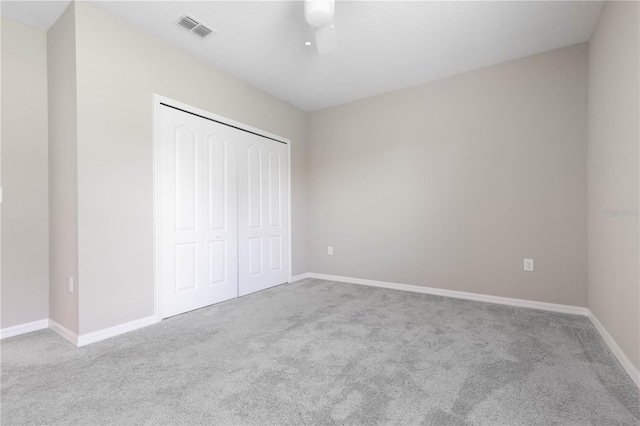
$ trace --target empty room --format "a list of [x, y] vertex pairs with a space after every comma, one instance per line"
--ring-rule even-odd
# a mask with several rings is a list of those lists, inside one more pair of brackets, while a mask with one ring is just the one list
[[385, 1], [307, 0], [213, 1], [1, 0], [0, 303], [0, 422], [4, 425], [331, 425], [640, 425], [640, 1]]

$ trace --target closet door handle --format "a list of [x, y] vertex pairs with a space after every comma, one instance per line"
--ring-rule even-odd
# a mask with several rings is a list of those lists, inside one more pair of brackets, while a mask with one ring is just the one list
[[222, 235], [218, 234], [216, 236], [217, 238], [221, 238], [219, 237]]
[[259, 234], [256, 232], [254, 232], [254, 236], [257, 236]]

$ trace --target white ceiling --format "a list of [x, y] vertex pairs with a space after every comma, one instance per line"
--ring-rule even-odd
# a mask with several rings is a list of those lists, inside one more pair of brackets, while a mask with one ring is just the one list
[[[127, 21], [243, 80], [306, 111], [311, 111], [434, 80], [553, 49], [588, 41], [598, 19], [603, 2], [597, 1], [496, 1], [448, 2], [414, 1], [338, 1], [335, 8], [335, 23], [338, 33], [338, 49], [329, 55], [319, 56], [313, 46], [307, 47], [303, 42], [313, 39], [303, 17], [303, 2], [294, 1], [90, 1], [96, 6]], [[2, 1], [2, 15], [46, 30], [57, 18], [67, 2], [10, 2]], [[216, 30], [218, 34], [202, 41], [172, 22], [185, 11]]]
[[59, 1], [55, 0], [42, 1], [44, 0], [28, 0], [10, 1], [0, 0], [0, 12], [2, 16], [28, 25], [46, 32], [60, 16], [64, 11], [70, 0]]

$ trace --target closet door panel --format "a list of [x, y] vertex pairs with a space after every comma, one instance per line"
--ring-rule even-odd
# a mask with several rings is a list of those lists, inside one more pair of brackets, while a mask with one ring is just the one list
[[237, 162], [235, 146], [239, 131], [172, 108], [162, 107], [161, 111], [159, 164], [160, 168], [160, 207], [159, 218], [161, 231], [160, 240], [162, 279], [161, 286], [162, 314], [164, 318], [206, 306], [237, 296]]
[[283, 170], [282, 163], [282, 159], [280, 153], [273, 149], [269, 150], [267, 155], [268, 195], [268, 204], [269, 208], [268, 215], [268, 223], [270, 227], [278, 227], [281, 225], [282, 217], [282, 205], [281, 201], [282, 195], [282, 174]]
[[199, 144], [200, 130], [198, 123], [186, 123], [175, 128], [175, 163], [176, 229], [183, 232], [197, 232], [198, 230], [196, 225], [198, 216], [197, 193], [199, 188], [198, 181], [199, 166], [197, 161]]
[[239, 130], [208, 120], [204, 120], [203, 129], [206, 142], [205, 147], [206, 170], [204, 174], [207, 190], [204, 195], [204, 204], [206, 210], [204, 228], [204, 245], [207, 249], [206, 257], [207, 261], [206, 265], [208, 278], [207, 285], [216, 293], [217, 301], [226, 300], [238, 296], [237, 261], [237, 163], [236, 148], [237, 140], [243, 135]]
[[226, 241], [218, 241], [214, 242], [209, 242], [208, 249], [209, 285], [224, 284], [228, 279], [229, 269], [227, 265], [228, 253]]
[[199, 118], [168, 108], [161, 108], [160, 183], [161, 190], [160, 199], [161, 254], [162, 282], [162, 311], [163, 317], [174, 315], [197, 300], [197, 295], [201, 280], [201, 248], [199, 218], [200, 165], [198, 158], [202, 142], [202, 124]]
[[288, 257], [289, 249], [289, 239], [288, 194], [287, 154], [286, 145], [265, 139], [266, 151], [265, 165], [266, 169], [266, 186], [265, 197], [268, 201], [269, 208], [265, 213], [265, 220], [266, 224], [265, 235], [269, 242], [268, 256], [264, 263], [269, 268], [270, 282], [274, 285], [288, 281], [289, 273]]
[[248, 262], [248, 276], [253, 277], [261, 276], [263, 272], [262, 268], [263, 258], [262, 241], [262, 237], [249, 237], [248, 242], [248, 253], [249, 257]]
[[270, 267], [270, 271], [277, 271], [282, 269], [282, 237], [279, 235], [275, 236], [269, 236], [269, 249]]
[[263, 147], [260, 140], [251, 138], [245, 133], [239, 146], [238, 165], [238, 198], [239, 230], [239, 257], [238, 261], [239, 277], [239, 296], [258, 291], [255, 287], [247, 288], [247, 282], [254, 283], [263, 279], [264, 272], [263, 213], [263, 185], [264, 181], [263, 158]]
[[262, 230], [262, 165], [261, 163], [262, 151], [256, 143], [252, 143], [246, 147], [247, 198], [247, 204], [246, 204], [248, 219], [248, 225], [250, 229], [258, 230]]
[[251, 134], [245, 134], [244, 140], [239, 146], [238, 168], [239, 248], [239, 294], [244, 295], [287, 282], [289, 271], [285, 255], [288, 251], [288, 219], [286, 215], [288, 203], [287, 194], [288, 185], [286, 148], [284, 144]]

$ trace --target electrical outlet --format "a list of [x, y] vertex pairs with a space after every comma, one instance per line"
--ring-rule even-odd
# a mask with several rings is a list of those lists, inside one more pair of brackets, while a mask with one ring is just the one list
[[68, 282], [67, 280], [68, 288], [68, 292], [70, 293], [74, 293], [74, 279], [72, 276], [68, 276]]
[[328, 249], [328, 255], [333, 255], [333, 247], [329, 246]]
[[533, 272], [534, 270], [534, 259], [524, 259], [524, 271]]

